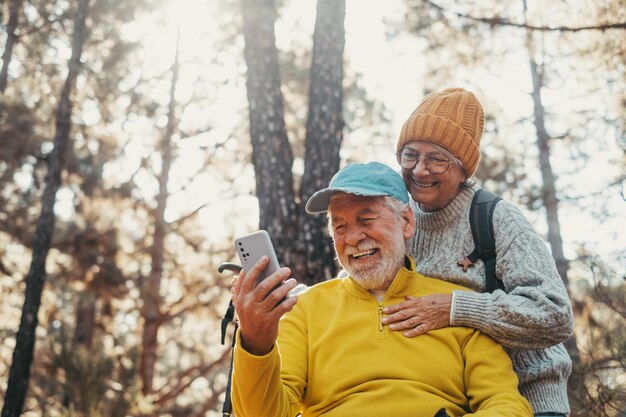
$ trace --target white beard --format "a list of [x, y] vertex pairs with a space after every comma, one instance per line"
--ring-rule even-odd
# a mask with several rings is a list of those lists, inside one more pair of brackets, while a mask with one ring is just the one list
[[[379, 247], [383, 260], [374, 264], [356, 265], [342, 265], [351, 277], [364, 288], [368, 290], [373, 289], [380, 289], [387, 288], [393, 280], [398, 272], [404, 265], [404, 260], [406, 252], [406, 245], [400, 229], [388, 232], [388, 246]], [[374, 241], [368, 239], [359, 243], [357, 247], [347, 246], [345, 251], [347, 255], [379, 246]]]

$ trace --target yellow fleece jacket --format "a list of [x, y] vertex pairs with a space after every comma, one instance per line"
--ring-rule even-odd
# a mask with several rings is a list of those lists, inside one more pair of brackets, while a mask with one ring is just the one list
[[446, 327], [409, 339], [381, 324], [382, 307], [403, 301], [408, 294], [415, 297], [436, 293], [450, 293], [463, 287], [427, 277], [413, 271], [414, 264], [411, 258], [411, 270], [402, 267], [380, 303], [351, 278], [338, 278], [315, 285], [299, 296], [296, 307], [281, 319], [277, 344], [268, 355], [256, 356], [244, 351], [238, 334], [235, 348], [232, 398], [236, 417], [293, 417], [300, 411], [303, 417], [323, 415], [327, 417], [430, 417], [444, 407], [450, 416], [511, 417], [533, 417], [530, 405], [518, 392], [518, 381], [508, 356], [501, 346], [480, 331], [464, 327]]

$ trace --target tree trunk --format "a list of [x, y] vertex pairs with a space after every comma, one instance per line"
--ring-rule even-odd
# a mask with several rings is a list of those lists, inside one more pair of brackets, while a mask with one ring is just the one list
[[96, 315], [96, 304], [97, 298], [93, 292], [88, 288], [79, 295], [79, 299], [77, 304], [76, 317], [76, 325], [74, 330], [73, 341], [73, 345], [82, 345], [88, 348], [92, 347]]
[[142, 384], [142, 391], [145, 396], [153, 392], [154, 367], [157, 360], [158, 332], [163, 320], [161, 309], [160, 286], [163, 270], [165, 246], [165, 238], [167, 234], [167, 226], [164, 215], [167, 203], [169, 175], [172, 161], [172, 139], [177, 122], [176, 115], [176, 100], [175, 95], [179, 74], [179, 50], [178, 39], [176, 50], [175, 60], [172, 69], [172, 76], [168, 114], [168, 122], [161, 146], [162, 160], [161, 172], [158, 179], [159, 185], [159, 193], [157, 197], [157, 206], [154, 212], [154, 224], [153, 243], [150, 249], [151, 263], [151, 270], [143, 286], [142, 291], [143, 309], [142, 307], [143, 325], [142, 350], [140, 369]]
[[80, 0], [74, 21], [74, 32], [72, 38], [72, 52], [68, 67], [68, 74], [60, 96], [56, 117], [56, 129], [53, 148], [48, 158], [48, 169], [42, 201], [42, 209], [36, 228], [32, 249], [32, 260], [26, 279], [25, 297], [20, 324], [16, 337], [16, 341], [2, 413], [2, 417], [17, 417], [21, 412], [27, 391], [35, 342], [35, 332], [38, 322], [38, 315], [46, 273], [45, 264], [51, 241], [55, 222], [54, 208], [56, 193], [60, 185], [70, 133], [72, 107], [71, 96], [80, 67], [80, 59], [87, 31], [85, 26], [90, 0]]
[[[558, 215], [558, 200], [556, 196], [555, 179], [551, 168], [550, 157], [549, 136], [545, 128], [544, 119], [544, 110], [541, 98], [541, 92], [542, 78], [535, 60], [531, 58], [530, 63], [533, 84], [534, 122], [537, 134], [537, 145], [539, 149], [539, 159], [543, 185], [542, 190], [542, 197], [546, 211], [548, 230], [548, 239], [558, 271], [569, 293], [568, 262], [564, 255]], [[581, 367], [580, 355], [577, 345], [575, 333], [564, 344], [572, 360], [573, 366], [573, 372], [568, 382], [568, 392], [570, 399], [582, 398], [582, 380], [579, 374]]]
[[[543, 183], [542, 190], [542, 197], [546, 211], [548, 230], [548, 241], [559, 273], [569, 294], [569, 283], [568, 272], [569, 264], [564, 254], [558, 214], [558, 201], [555, 180], [550, 161], [550, 137], [546, 129], [544, 118], [545, 111], [541, 97], [541, 90], [543, 86], [542, 72], [534, 57], [534, 46], [531, 31], [527, 31], [527, 47], [530, 59], [530, 68], [533, 86], [532, 98], [533, 102], [534, 124], [536, 129], [540, 168]], [[574, 334], [565, 342], [565, 346], [572, 360], [573, 366], [573, 373], [568, 382], [568, 392], [570, 399], [581, 398], [582, 392], [582, 379], [579, 373], [581, 365], [579, 352]], [[526, 5], [524, 1], [524, 8], [526, 11]]]
[[345, 14], [345, 0], [318, 0], [313, 45], [309, 92], [309, 110], [306, 131], [305, 156], [305, 170], [300, 191], [301, 211], [300, 232], [306, 255], [306, 275], [301, 276], [308, 285], [334, 277], [336, 270], [332, 240], [328, 236], [325, 215], [309, 215], [304, 212], [304, 204], [316, 190], [326, 187], [334, 174], [339, 168], [340, 159], [339, 152], [342, 143], [344, 122], [342, 112], [343, 55], [345, 40], [344, 22]]
[[275, 41], [274, 27], [276, 12], [273, 0], [242, 0], [243, 29], [245, 44], [244, 54], [247, 65], [247, 87], [253, 164], [255, 168], [256, 188], [260, 211], [260, 228], [268, 230], [276, 247], [280, 262], [291, 267], [293, 275], [306, 284], [311, 284], [330, 278], [336, 271], [332, 243], [326, 234], [326, 221], [324, 216], [311, 216], [304, 213], [304, 205], [313, 192], [327, 185], [331, 177], [339, 168], [339, 151], [343, 136], [342, 98], [345, 0], [318, 0], [311, 69], [305, 155], [305, 170], [297, 206], [292, 173], [293, 157], [285, 127], [278, 56]]
[[568, 262], [563, 253], [563, 247], [558, 216], [558, 200], [556, 196], [556, 191], [555, 178], [551, 167], [550, 158], [550, 147], [549, 142], [550, 138], [546, 130], [544, 122], [544, 109], [541, 98], [542, 76], [534, 59], [530, 59], [530, 65], [533, 82], [533, 91], [532, 95], [534, 106], [534, 120], [537, 136], [537, 144], [539, 151], [539, 159], [543, 185], [542, 188], [542, 199], [545, 205], [548, 228], [548, 239], [557, 267], [557, 269], [566, 287], [569, 288], [568, 269]]
[[19, 22], [19, 15], [22, 3], [22, 0], [9, 0], [9, 19], [7, 25], [7, 37], [4, 52], [2, 56], [3, 62], [2, 67], [0, 70], [0, 93], [4, 93], [7, 85], [8, 72], [8, 68], [11, 61], [13, 48], [17, 40], [16, 30]]
[[285, 127], [278, 58], [278, 54], [275, 44], [274, 26], [276, 15], [274, 0], [241, 0], [245, 44], [244, 53], [247, 69], [247, 94], [249, 105], [249, 117], [252, 148], [252, 161], [255, 169], [256, 193], [258, 198], [260, 214], [260, 228], [268, 231], [273, 241], [281, 264], [296, 268], [300, 262], [296, 261], [294, 250], [297, 236], [297, 214], [292, 172], [293, 156]]

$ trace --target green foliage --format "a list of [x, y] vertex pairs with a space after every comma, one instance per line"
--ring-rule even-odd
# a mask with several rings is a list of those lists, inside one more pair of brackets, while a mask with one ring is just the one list
[[580, 264], [575, 265], [576, 277], [580, 272], [589, 271], [594, 280], [590, 283], [579, 275], [574, 288], [573, 295], [574, 308], [577, 312], [577, 331], [579, 335], [582, 363], [579, 369], [575, 369], [573, 377], [580, 378], [584, 385], [583, 397], [571, 399], [575, 409], [575, 416], [612, 417], [622, 417], [620, 412], [626, 409], [626, 335], [626, 277], [620, 275], [606, 263], [597, 257], [581, 250], [579, 254]]
[[137, 383], [136, 365], [138, 357], [137, 349], [131, 349], [120, 356], [119, 351], [108, 349], [104, 338], [96, 337], [90, 346], [76, 343], [67, 335], [67, 324], [61, 324], [57, 329], [50, 328], [51, 338], [48, 344], [40, 353], [48, 364], [48, 370], [54, 378], [48, 403], [52, 403], [50, 399], [58, 401], [57, 405], [64, 404], [60, 415], [67, 417], [123, 417], [133, 410], [140, 401], [140, 393]]
[[37, 117], [30, 108], [21, 102], [4, 96], [0, 97], [0, 142], [3, 144], [0, 148], [0, 161], [2, 164], [2, 176], [6, 175], [19, 167], [26, 161], [32, 158], [39, 153], [40, 142], [41, 138], [37, 138], [35, 129], [38, 123]]

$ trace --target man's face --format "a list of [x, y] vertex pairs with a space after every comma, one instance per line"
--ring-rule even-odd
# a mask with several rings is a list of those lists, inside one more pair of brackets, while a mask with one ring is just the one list
[[362, 197], [344, 193], [339, 193], [331, 199], [329, 207], [331, 232], [333, 236], [335, 249], [340, 263], [355, 280], [366, 289], [386, 289], [390, 284], [398, 271], [404, 264], [404, 257], [406, 252], [405, 241], [413, 235], [414, 228], [412, 212], [408, 211], [401, 216], [397, 214], [383, 202], [382, 198], [370, 197]]

